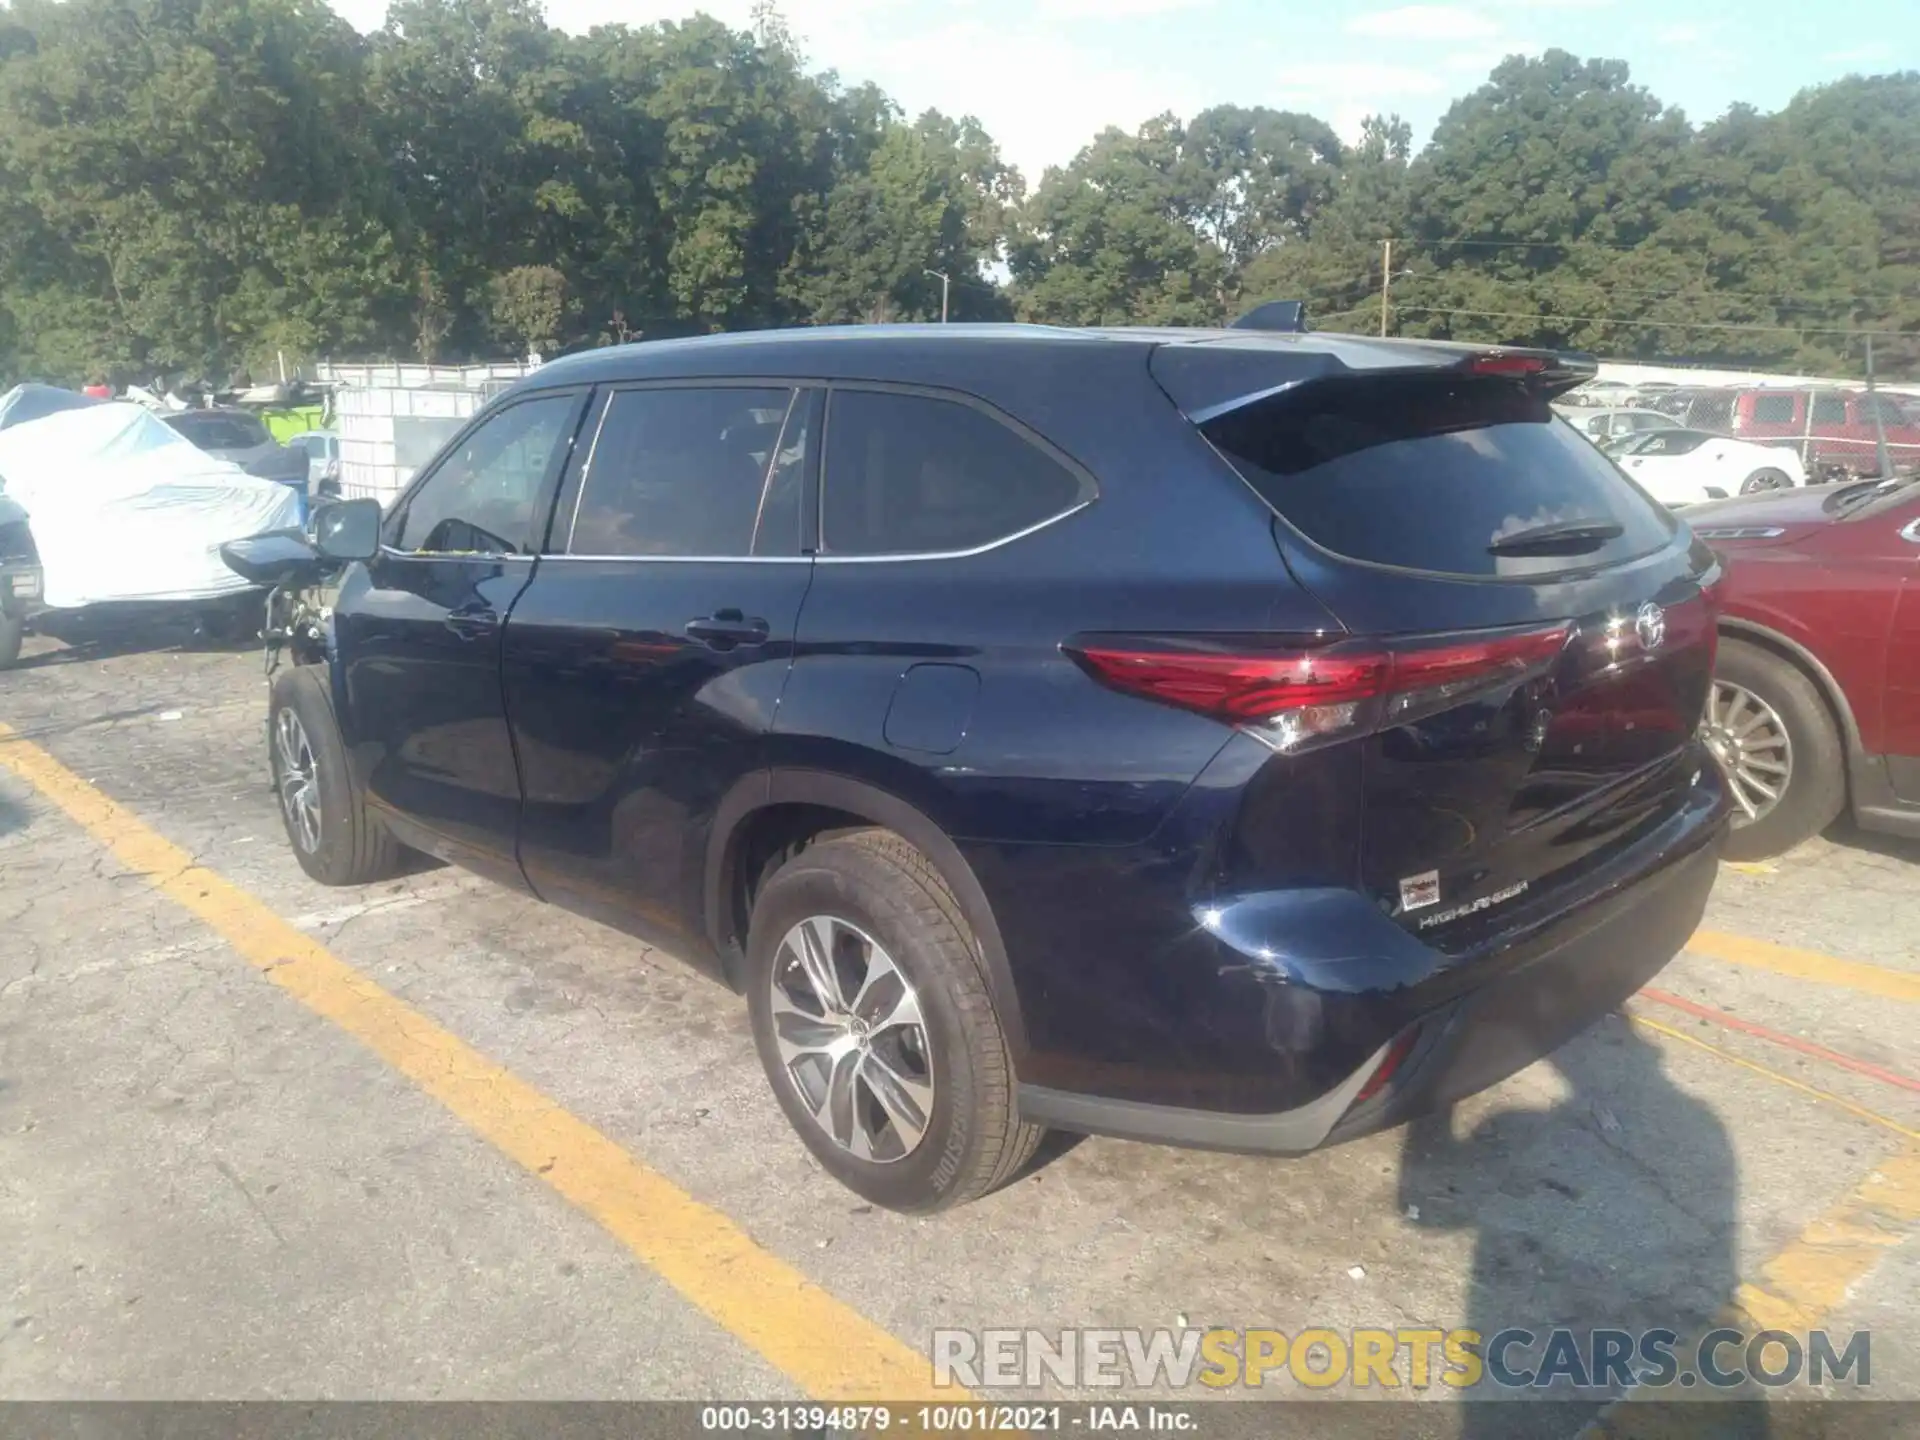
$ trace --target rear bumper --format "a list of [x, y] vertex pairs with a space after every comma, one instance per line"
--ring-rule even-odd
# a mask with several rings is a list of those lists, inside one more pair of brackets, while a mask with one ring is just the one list
[[[1348, 1052], [1338, 1082], [1304, 1104], [1277, 1111], [1246, 1113], [1154, 1103], [1023, 1084], [1018, 1094], [1024, 1119], [1064, 1129], [1192, 1147], [1255, 1153], [1301, 1153], [1387, 1128], [1486, 1088], [1549, 1053], [1622, 1003], [1670, 961], [1698, 924], [1713, 884], [1727, 820], [1727, 802], [1715, 776], [1698, 787], [1687, 805], [1615, 861], [1584, 901], [1532, 922], [1471, 954], [1440, 956], [1395, 926], [1379, 931], [1380, 955], [1367, 957], [1376, 980], [1383, 968], [1401, 973], [1398, 1002], [1376, 993], [1371, 1005], [1405, 1018], [1377, 1032], [1362, 1056]], [[1390, 1079], [1359, 1098], [1389, 1055], [1397, 1061]], [[1305, 989], [1298, 978], [1273, 977], [1276, 990]], [[1356, 914], [1348, 945], [1369, 924]]]
[[0, 609], [12, 615], [31, 615], [43, 608], [44, 579], [41, 567], [37, 564], [0, 562]]

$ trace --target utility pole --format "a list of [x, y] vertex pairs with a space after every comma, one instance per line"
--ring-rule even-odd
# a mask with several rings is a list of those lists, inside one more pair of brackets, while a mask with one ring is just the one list
[[1876, 389], [1873, 349], [1873, 332], [1867, 331], [1865, 335], [1866, 384], [1869, 406], [1873, 414], [1876, 442], [1877, 475], [1882, 478], [1890, 477], [1893, 473], [1890, 460], [1884, 422]]
[[1383, 278], [1380, 317], [1380, 334], [1383, 338], [1388, 335], [1389, 313], [1389, 302], [1392, 273], [1392, 240], [1388, 238], [1383, 240]]
[[922, 273], [928, 277], [938, 279], [941, 283], [941, 311], [940, 320], [942, 324], [948, 323], [949, 305], [950, 277], [947, 273], [926, 269]]

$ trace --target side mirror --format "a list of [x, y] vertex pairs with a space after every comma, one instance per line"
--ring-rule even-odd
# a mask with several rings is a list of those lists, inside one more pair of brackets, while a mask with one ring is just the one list
[[370, 497], [331, 501], [316, 506], [312, 512], [310, 530], [313, 545], [318, 554], [328, 559], [345, 562], [371, 559], [379, 551], [382, 511], [378, 502]]

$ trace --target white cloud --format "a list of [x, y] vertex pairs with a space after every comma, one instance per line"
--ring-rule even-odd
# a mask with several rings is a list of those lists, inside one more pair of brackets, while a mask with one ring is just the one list
[[1395, 40], [1462, 40], [1489, 37], [1498, 33], [1498, 26], [1480, 12], [1451, 6], [1415, 4], [1356, 16], [1347, 22], [1345, 30], [1352, 35]]
[[1831, 64], [1873, 64], [1888, 60], [1892, 53], [1890, 47], [1881, 41], [1825, 53], [1821, 60]]
[[1214, 0], [1040, 0], [1039, 9], [1041, 14], [1051, 19], [1086, 20], [1104, 20], [1134, 18], [1174, 13], [1202, 8], [1212, 4]]
[[1531, 56], [1540, 54], [1546, 47], [1539, 42], [1521, 39], [1509, 39], [1455, 51], [1442, 56], [1439, 63], [1446, 70], [1454, 75], [1469, 74], [1483, 80], [1498, 64], [1513, 54]]

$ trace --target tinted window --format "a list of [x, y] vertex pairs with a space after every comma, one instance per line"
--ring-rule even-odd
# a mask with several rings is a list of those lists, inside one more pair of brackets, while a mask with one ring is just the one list
[[1844, 397], [1836, 395], [1821, 395], [1814, 400], [1812, 419], [1814, 424], [1843, 425], [1847, 422], [1846, 403]]
[[169, 424], [197, 446], [209, 450], [250, 448], [267, 443], [270, 438], [263, 424], [252, 416], [219, 414], [186, 414], [170, 418]]
[[1680, 456], [1691, 453], [1712, 437], [1702, 432], [1679, 430], [1652, 432], [1644, 445], [1635, 452], [1642, 455]]
[[[785, 488], [798, 485], [804, 434], [797, 431], [789, 445], [781, 441], [793, 392], [782, 389], [670, 389], [619, 391], [611, 396], [591, 451], [567, 548], [573, 554], [619, 556], [733, 557], [754, 554], [755, 537], [763, 524], [769, 472], [777, 470]], [[798, 500], [792, 500], [795, 525], [769, 553], [792, 554], [796, 548]]]
[[[1231, 412], [1205, 425], [1205, 433], [1274, 509], [1323, 548], [1360, 560], [1415, 569], [1481, 576], [1531, 574], [1611, 562], [1646, 553], [1667, 541], [1671, 523], [1599, 452], [1554, 418], [1545, 403], [1510, 381], [1420, 377], [1323, 380]], [[1577, 557], [1493, 555], [1491, 543], [1540, 526], [1587, 520], [1619, 524], [1621, 536]]]
[[827, 427], [822, 512], [822, 548], [830, 553], [856, 555], [941, 553], [973, 549], [1009, 537], [1071, 509], [1085, 498], [1081, 478], [1032, 442], [982, 410], [958, 402], [896, 393], [838, 390], [833, 394]]
[[1871, 424], [1877, 412], [1882, 423], [1889, 425], [1911, 424], [1906, 412], [1898, 401], [1886, 396], [1876, 395], [1863, 395], [1856, 398], [1861, 422]]
[[1755, 423], [1767, 424], [1792, 423], [1796, 412], [1796, 397], [1790, 394], [1761, 394], [1753, 397], [1752, 413]]
[[408, 501], [397, 542], [398, 549], [427, 552], [508, 554], [526, 552], [534, 520], [534, 505], [553, 462], [568, 435], [577, 402], [573, 395], [551, 395], [518, 403], [491, 416], [466, 436], [456, 451], [447, 456]]

